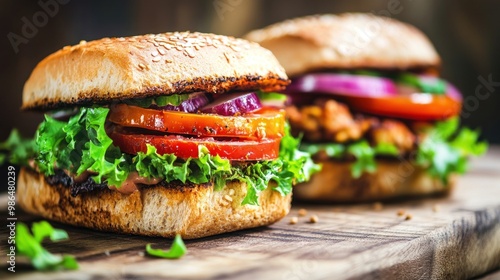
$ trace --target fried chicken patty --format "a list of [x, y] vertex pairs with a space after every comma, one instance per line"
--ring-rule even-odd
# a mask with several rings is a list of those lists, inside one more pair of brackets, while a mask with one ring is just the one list
[[293, 105], [286, 108], [286, 111], [293, 133], [303, 132], [303, 140], [311, 142], [330, 142], [343, 143], [352, 142], [362, 139], [368, 139], [373, 145], [382, 144], [390, 144], [395, 146], [402, 154], [411, 151], [415, 146], [416, 136], [407, 125], [400, 121], [391, 119], [383, 119], [359, 114], [354, 116], [346, 105], [330, 99], [317, 101], [315, 104], [298, 107]]

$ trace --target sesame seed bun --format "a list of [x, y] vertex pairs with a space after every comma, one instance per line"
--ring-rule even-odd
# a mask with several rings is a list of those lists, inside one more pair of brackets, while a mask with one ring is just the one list
[[240, 205], [247, 192], [246, 184], [238, 181], [230, 182], [219, 191], [215, 191], [212, 185], [199, 185], [181, 186], [176, 188], [157, 186], [141, 187], [135, 192], [130, 195], [107, 189], [81, 194], [76, 197], [71, 196], [69, 187], [48, 184], [44, 176], [35, 172], [22, 168], [20, 172], [18, 182], [18, 202], [25, 211], [53, 220], [69, 224], [107, 231], [142, 235], [172, 237], [179, 233], [185, 239], [199, 238], [212, 235], [271, 224], [281, 219], [289, 212], [291, 199], [291, 195], [283, 196], [269, 187], [259, 194], [259, 206]]
[[211, 34], [183, 32], [176, 32], [120, 38], [107, 38], [65, 47], [47, 57], [38, 64], [24, 86], [22, 109], [45, 110], [65, 106], [105, 103], [115, 100], [163, 95], [167, 94], [202, 91], [211, 92], [225, 92], [233, 90], [281, 90], [288, 84], [288, 77], [272, 53], [256, 44], [241, 39]]
[[440, 58], [429, 39], [422, 32], [410, 25], [393, 19], [367, 14], [353, 14], [329, 15], [317, 15], [293, 19], [271, 25], [262, 29], [253, 31], [244, 37], [249, 40], [253, 41], [272, 51], [284, 68], [289, 76], [293, 76], [316, 70], [327, 69], [347, 69], [366, 68], [389, 69], [430, 68], [440, 67]]

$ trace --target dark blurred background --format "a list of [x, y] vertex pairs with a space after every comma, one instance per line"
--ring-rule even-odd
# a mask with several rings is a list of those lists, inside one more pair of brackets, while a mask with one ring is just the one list
[[[42, 117], [39, 113], [23, 113], [19, 111], [23, 86], [31, 71], [41, 59], [66, 45], [76, 44], [81, 40], [89, 40], [108, 37], [187, 30], [240, 36], [253, 29], [289, 18], [320, 13], [369, 12], [386, 15], [412, 24], [424, 31], [434, 43], [443, 60], [442, 76], [455, 84], [463, 92], [465, 99], [462, 121], [465, 125], [482, 130], [484, 138], [493, 143], [500, 143], [500, 1], [490, 0], [444, 0], [440, 1], [426, 0], [348, 0], [342, 1], [270, 0], [188, 0], [184, 1], [136, 0], [87, 1], [79, 0], [42, 0], [38, 1], [13, 0], [0, 2], [0, 14], [2, 41], [0, 54], [2, 63], [0, 79], [3, 91], [0, 95], [0, 140], [5, 139], [12, 128], [18, 127], [24, 136], [32, 136]], [[489, 80], [491, 85], [482, 85]]]

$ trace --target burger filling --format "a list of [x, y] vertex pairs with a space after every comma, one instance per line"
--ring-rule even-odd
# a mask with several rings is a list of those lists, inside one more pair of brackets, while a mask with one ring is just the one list
[[199, 92], [133, 100], [114, 103], [106, 107], [81, 107], [67, 115], [59, 113], [45, 116], [45, 120], [39, 127], [33, 141], [19, 141], [19, 136], [15, 132], [2, 146], [12, 152], [8, 157], [12, 163], [28, 164], [30, 157], [34, 158], [30, 165], [36, 170], [45, 175], [49, 183], [67, 185], [75, 196], [83, 192], [109, 188], [125, 193], [130, 193], [145, 185], [179, 186], [202, 185], [212, 186], [217, 190], [223, 188], [227, 182], [236, 180], [246, 183], [248, 190], [242, 204], [258, 205], [258, 195], [272, 182], [272, 189], [284, 195], [290, 194], [292, 184], [308, 180], [311, 174], [320, 168], [312, 162], [310, 155], [297, 149], [299, 141], [290, 135], [283, 109], [262, 101], [259, 96], [269, 97], [274, 95], [260, 92], [237, 92], [220, 95]]
[[488, 144], [478, 141], [478, 132], [465, 128], [459, 129], [458, 116], [460, 112], [462, 97], [453, 85], [432, 75], [396, 72], [352, 71], [348, 72], [310, 74], [295, 78], [287, 92], [291, 99], [286, 110], [293, 134], [301, 134], [303, 138], [302, 150], [312, 153], [315, 160], [335, 160], [352, 161], [352, 175], [357, 178], [366, 172], [376, 172], [376, 158], [403, 160], [410, 159], [412, 163], [426, 169], [434, 176], [446, 183], [450, 173], [461, 173], [465, 171], [467, 157], [471, 155], [480, 155], [486, 151]]

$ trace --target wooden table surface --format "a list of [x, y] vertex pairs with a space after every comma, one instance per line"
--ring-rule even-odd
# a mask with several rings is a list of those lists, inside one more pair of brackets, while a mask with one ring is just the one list
[[[9, 273], [3, 261], [0, 279], [201, 279], [437, 279], [461, 279], [484, 275], [500, 267], [500, 147], [492, 147], [486, 156], [472, 161], [470, 171], [460, 179], [456, 189], [450, 196], [384, 203], [382, 209], [377, 209], [374, 204], [342, 205], [294, 205], [290, 214], [281, 221], [271, 226], [200, 239], [186, 241], [188, 252], [183, 258], [176, 260], [155, 259], [143, 256], [146, 243], [152, 243], [155, 248], [168, 248], [171, 241], [166, 239], [112, 234], [52, 223], [55, 227], [67, 229], [71, 240], [58, 243], [47, 243], [45, 247], [53, 253], [68, 253], [76, 256], [81, 269], [74, 271], [43, 273], [34, 271], [23, 265], [16, 267], [16, 274]], [[5, 258], [7, 228], [0, 229], [2, 254]], [[307, 208], [307, 216], [298, 218], [298, 224], [289, 224], [291, 217], [297, 216], [300, 208]], [[30, 222], [38, 219], [25, 214], [20, 216], [19, 221]], [[396, 214], [400, 209], [413, 216], [408, 220]], [[318, 215], [318, 223], [308, 223], [310, 215]], [[489, 275], [499, 276], [498, 272]]]

